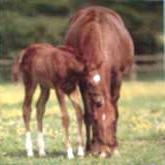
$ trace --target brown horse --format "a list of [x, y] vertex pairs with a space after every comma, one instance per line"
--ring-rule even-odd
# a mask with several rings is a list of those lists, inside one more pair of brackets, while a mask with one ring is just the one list
[[60, 46], [55, 48], [54, 46], [47, 44], [32, 44], [21, 52], [21, 54], [16, 59], [13, 65], [13, 79], [18, 80], [19, 73], [21, 73], [25, 89], [25, 95], [23, 105], [23, 117], [25, 125], [26, 131], [26, 150], [28, 156], [33, 156], [33, 152], [32, 143], [29, 124], [30, 120], [31, 108], [32, 98], [37, 85], [39, 84], [41, 92], [38, 100], [36, 106], [37, 112], [38, 138], [39, 156], [45, 156], [45, 151], [43, 135], [43, 126], [42, 122], [45, 109], [45, 105], [49, 97], [50, 88], [54, 88], [58, 99], [62, 115], [62, 123], [65, 131], [67, 154], [68, 158], [72, 158], [74, 157], [69, 136], [69, 121], [68, 114], [66, 110], [65, 100], [64, 95], [65, 94], [69, 97], [76, 112], [77, 121], [78, 125], [78, 155], [83, 157], [84, 153], [83, 149], [82, 132], [82, 122], [83, 118], [81, 109], [79, 105], [79, 100], [76, 98], [74, 98], [74, 94], [79, 76], [83, 70], [83, 66], [76, 60], [74, 55], [74, 51], [71, 47], [67, 46]]
[[[66, 35], [65, 44], [71, 46], [75, 49], [75, 54], [77, 59], [82, 62], [85, 66], [85, 72], [84, 76], [80, 82], [79, 85], [80, 88], [85, 110], [85, 120], [87, 141], [86, 142], [86, 149], [91, 150], [104, 156], [111, 154], [117, 146], [116, 133], [118, 114], [118, 108], [117, 104], [119, 97], [122, 78], [124, 74], [129, 71], [132, 65], [133, 61], [134, 49], [133, 42], [122, 20], [119, 15], [115, 12], [107, 8], [96, 6], [92, 6], [80, 10], [71, 18], [70, 25], [69, 29]], [[93, 137], [89, 136], [91, 135], [91, 130]]]

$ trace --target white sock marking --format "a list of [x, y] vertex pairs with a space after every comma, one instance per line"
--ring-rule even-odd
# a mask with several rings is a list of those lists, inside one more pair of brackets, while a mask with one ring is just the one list
[[73, 159], [74, 158], [73, 149], [71, 147], [67, 149], [67, 155], [68, 159]]
[[102, 116], [102, 120], [105, 121], [106, 117], [105, 113], [103, 113]]
[[31, 133], [30, 132], [26, 132], [26, 136], [25, 145], [27, 153], [28, 158], [29, 157], [31, 157], [35, 154], [33, 154], [33, 149], [32, 142]]
[[84, 150], [82, 146], [79, 146], [78, 149], [77, 155], [79, 156], [83, 156], [82, 157], [86, 154], [84, 154]]
[[41, 156], [45, 156], [46, 155], [45, 148], [44, 137], [42, 132], [38, 132], [38, 136], [37, 140], [38, 144], [39, 154]]

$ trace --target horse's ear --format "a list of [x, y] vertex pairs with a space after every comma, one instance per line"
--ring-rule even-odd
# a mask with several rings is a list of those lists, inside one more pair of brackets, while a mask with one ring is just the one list
[[87, 69], [88, 68], [87, 70], [90, 68], [89, 72], [91, 70], [96, 70], [100, 68], [102, 66], [103, 62], [102, 60], [96, 63], [92, 63], [89, 65], [88, 63], [87, 67], [88, 65]]
[[100, 68], [103, 63], [103, 61], [100, 61], [96, 66], [97, 69]]
[[76, 73], [81, 74], [84, 72], [84, 64], [81, 63], [77, 61], [77, 64], [75, 70]]

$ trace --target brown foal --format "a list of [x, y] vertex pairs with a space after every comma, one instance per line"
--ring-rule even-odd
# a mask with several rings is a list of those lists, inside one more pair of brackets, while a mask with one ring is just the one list
[[39, 96], [38, 100], [36, 104], [36, 114], [38, 130], [38, 140], [39, 156], [46, 156], [43, 135], [43, 117], [45, 110], [45, 105], [49, 97], [50, 89], [54, 88], [60, 105], [62, 122], [65, 132], [66, 140], [65, 138], [68, 159], [70, 159], [74, 157], [69, 135], [69, 117], [66, 108], [65, 99], [64, 95], [66, 94], [69, 98], [76, 112], [77, 121], [78, 125], [78, 156], [84, 156], [83, 144], [82, 135], [82, 127], [83, 117], [81, 109], [79, 105], [80, 101], [74, 98], [76, 90], [76, 85], [80, 75], [83, 70], [83, 66], [76, 60], [74, 55], [74, 51], [71, 47], [67, 46], [63, 46], [55, 47], [51, 45], [47, 44], [33, 44], [28, 47], [24, 49], [14, 62], [12, 70], [13, 74], [13, 79], [18, 81], [18, 77], [21, 73], [25, 89], [25, 95], [23, 105], [23, 117], [25, 125], [26, 131], [26, 150], [28, 156], [33, 156], [33, 151], [31, 135], [30, 130], [30, 122], [31, 108], [32, 98], [35, 90], [38, 84], [39, 84], [41, 92]]

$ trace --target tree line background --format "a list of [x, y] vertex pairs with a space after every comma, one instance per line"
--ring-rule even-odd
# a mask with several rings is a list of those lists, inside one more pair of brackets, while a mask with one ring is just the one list
[[125, 0], [113, 0], [115, 1], [107, 0], [0, 0], [0, 58], [13, 57], [17, 51], [27, 46], [28, 44], [36, 42], [46, 42], [51, 43], [56, 45], [62, 43], [66, 31], [68, 27], [68, 21], [72, 14], [78, 9], [85, 6], [92, 4], [100, 5], [108, 7], [115, 10], [120, 14], [129, 30], [134, 40], [135, 46], [136, 54], [152, 54], [163, 51], [163, 1]]
[[72, 14], [78, 9], [84, 6], [92, 4], [100, 5], [108, 7], [115, 10], [120, 14], [129, 30], [134, 40], [135, 46], [136, 54], [152, 54], [163, 51], [163, 1], [125, 0], [113, 0], [115, 1], [107, 0], [0, 0], [0, 58], [4, 58], [11, 57], [15, 56], [15, 52], [16, 52], [25, 47], [30, 43], [39, 42], [46, 42], [51, 43], [56, 45], [62, 43], [68, 26], [68, 21]]

